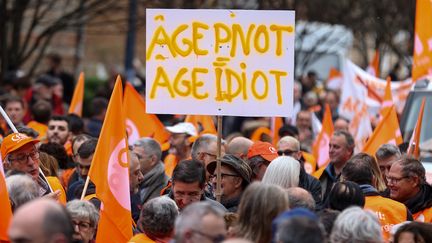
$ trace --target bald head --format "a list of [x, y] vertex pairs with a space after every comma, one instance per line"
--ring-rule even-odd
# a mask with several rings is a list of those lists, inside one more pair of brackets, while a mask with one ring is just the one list
[[304, 189], [299, 187], [292, 187], [287, 189], [290, 207], [291, 209], [298, 208], [306, 208], [312, 211], [316, 211], [315, 210], [316, 205], [311, 193]]
[[247, 157], [247, 154], [249, 149], [252, 145], [253, 144], [252, 140], [249, 139], [244, 137], [237, 137], [233, 139], [232, 139], [227, 148], [227, 154], [231, 154], [241, 158], [243, 158]]
[[14, 215], [8, 232], [11, 242], [45, 242], [66, 243], [72, 241], [72, 235], [74, 231], [70, 217], [63, 206], [52, 200], [46, 199], [36, 199], [20, 207]]

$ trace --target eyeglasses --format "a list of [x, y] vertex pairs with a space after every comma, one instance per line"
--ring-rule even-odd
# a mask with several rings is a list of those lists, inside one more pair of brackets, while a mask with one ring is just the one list
[[400, 182], [402, 180], [406, 178], [409, 178], [409, 176], [400, 177], [400, 178], [393, 177], [387, 176], [386, 179], [388, 183], [392, 183], [392, 182], [396, 184]]
[[219, 243], [224, 241], [226, 237], [224, 236], [226, 235], [220, 234], [219, 234], [215, 236], [210, 235], [203, 232], [196, 230], [191, 231], [195, 233], [196, 233], [202, 236], [203, 236], [208, 239], [212, 242], [215, 243]]
[[88, 230], [93, 226], [89, 223], [91, 222], [77, 221], [73, 220], [73, 222], [74, 226], [78, 226], [79, 229], [84, 231], [87, 230]]
[[14, 161], [20, 164], [23, 164], [27, 162], [29, 157], [33, 160], [35, 160], [39, 159], [39, 152], [37, 151], [31, 151], [33, 152], [25, 153], [21, 153], [13, 157], [9, 157], [7, 161], [14, 162]]
[[280, 150], [277, 152], [279, 156], [285, 155], [289, 156], [293, 154], [294, 153], [298, 152], [299, 151], [295, 151], [287, 149], [288, 150]]

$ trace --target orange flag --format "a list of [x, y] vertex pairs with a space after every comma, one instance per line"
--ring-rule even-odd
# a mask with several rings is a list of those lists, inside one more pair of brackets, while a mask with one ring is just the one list
[[374, 156], [379, 147], [383, 144], [393, 144], [398, 145], [403, 142], [397, 117], [397, 114], [394, 106], [392, 106], [389, 113], [388, 111], [384, 117], [377, 126], [363, 148], [363, 152], [367, 153], [372, 156]]
[[0, 242], [4, 242], [2, 241], [8, 242], [9, 238], [7, 233], [9, 226], [10, 221], [12, 218], [12, 214], [11, 207], [8, 194], [6, 185], [4, 172], [3, 167], [3, 163], [1, 159], [0, 160], [0, 213], [1, 217], [0, 224]]
[[272, 124], [271, 129], [272, 127], [272, 133], [273, 145], [276, 146], [280, 138], [279, 137], [279, 129], [283, 126], [283, 122], [282, 117], [272, 117]]
[[127, 242], [132, 236], [131, 205], [130, 200], [129, 177], [129, 165], [128, 144], [126, 138], [125, 116], [122, 106], [122, 83], [120, 77], [118, 76], [110, 99], [105, 118], [89, 172], [89, 177], [96, 187], [96, 197], [101, 200], [100, 218], [97, 231], [96, 242]]
[[200, 134], [217, 134], [217, 131], [213, 120], [211, 116], [205, 115], [187, 115], [184, 122], [188, 122], [193, 124], [196, 127], [197, 131], [202, 131], [198, 133]]
[[326, 104], [325, 107], [325, 112], [323, 117], [322, 128], [316, 139], [314, 144], [313, 145], [313, 154], [316, 159], [319, 168], [323, 167], [324, 166], [328, 163], [329, 159], [329, 145], [330, 139], [334, 131], [334, 127], [333, 126], [331, 110], [328, 104]]
[[426, 75], [432, 74], [432, 30], [431, 26], [432, 22], [432, 1], [428, 0], [417, 0], [416, 7], [415, 29], [414, 44], [413, 62], [412, 73], [412, 79], [414, 82]]
[[152, 137], [161, 144], [167, 141], [170, 135], [162, 123], [156, 115], [146, 113], [146, 106], [145, 102], [141, 96], [130, 83], [127, 83], [125, 87], [124, 101], [123, 105], [126, 117], [126, 127], [128, 136], [128, 140], [129, 144], [132, 144], [140, 138], [143, 137]]
[[420, 151], [419, 147], [420, 143], [420, 135], [422, 124], [423, 115], [424, 111], [425, 103], [425, 98], [423, 98], [418, 117], [413, 133], [410, 140], [408, 149], [407, 150], [407, 154], [411, 155], [418, 159], [420, 156]]
[[338, 90], [341, 89], [342, 85], [343, 78], [342, 73], [338, 70], [332, 67], [329, 72], [329, 75], [326, 84], [327, 88], [334, 90]]
[[71, 103], [69, 109], [68, 113], [73, 113], [81, 117], [82, 116], [82, 112], [84, 96], [84, 74], [85, 73], [81, 72], [77, 83], [75, 87], [74, 92]]
[[379, 51], [377, 50], [375, 50], [374, 56], [366, 71], [372, 75], [376, 77], [379, 77], [379, 71], [380, 73], [379, 66]]
[[392, 96], [391, 85], [391, 81], [389, 76], [387, 79], [387, 81], [385, 91], [382, 103], [382, 107], [380, 111], [381, 117], [384, 117], [386, 113], [390, 111], [392, 106], [394, 105]]

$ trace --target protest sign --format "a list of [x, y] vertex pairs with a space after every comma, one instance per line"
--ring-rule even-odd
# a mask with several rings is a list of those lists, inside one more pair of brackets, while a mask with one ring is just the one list
[[190, 10], [168, 9], [147, 9], [146, 44], [146, 101], [148, 113], [253, 116], [289, 116], [292, 111], [294, 63], [294, 28], [295, 20], [293, 11], [258, 11], [236, 10]]

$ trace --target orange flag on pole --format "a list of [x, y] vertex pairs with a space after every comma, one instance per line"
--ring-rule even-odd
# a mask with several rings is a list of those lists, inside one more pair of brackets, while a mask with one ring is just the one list
[[100, 220], [99, 221], [96, 242], [127, 242], [132, 236], [131, 205], [130, 200], [129, 177], [129, 165], [128, 144], [126, 138], [125, 116], [122, 106], [122, 82], [118, 75], [108, 106], [105, 119], [103, 124], [88, 176], [95, 185], [97, 198], [101, 200]]
[[319, 168], [323, 167], [324, 166], [328, 163], [329, 159], [329, 145], [330, 139], [334, 131], [334, 127], [333, 126], [331, 110], [328, 104], [326, 104], [325, 107], [325, 112], [323, 116], [323, 119], [322, 128], [316, 139], [314, 144], [313, 145], [313, 154], [316, 159]]
[[385, 91], [382, 103], [382, 107], [380, 111], [381, 117], [384, 117], [386, 113], [390, 111], [392, 106], [394, 105], [392, 96], [391, 85], [391, 81], [389, 76], [387, 79], [387, 81]]
[[432, 1], [428, 0], [417, 0], [416, 5], [415, 31], [414, 40], [413, 66], [412, 69], [412, 79], [414, 82], [426, 75], [432, 74], [432, 27], [431, 29], [432, 21]]
[[413, 133], [410, 140], [408, 149], [407, 150], [407, 154], [411, 155], [418, 159], [420, 156], [420, 147], [419, 149], [420, 141], [420, 135], [422, 124], [423, 115], [424, 111], [425, 103], [425, 98], [423, 98], [418, 117]]
[[75, 87], [71, 103], [69, 109], [68, 113], [73, 113], [79, 116], [80, 118], [82, 115], [83, 104], [84, 96], [84, 74], [85, 73], [81, 72], [77, 83]]
[[380, 73], [379, 66], [379, 51], [377, 50], [375, 50], [374, 56], [372, 60], [366, 70], [368, 73], [376, 77], [379, 77], [379, 71]]
[[279, 135], [279, 130], [283, 125], [283, 121], [282, 117], [272, 117], [271, 119], [272, 125], [271, 123], [272, 133], [272, 141], [274, 146], [276, 146], [280, 138]]
[[8, 242], [9, 240], [7, 232], [9, 227], [10, 220], [12, 219], [12, 214], [11, 207], [8, 194], [6, 185], [4, 172], [3, 167], [3, 162], [0, 158], [0, 213], [1, 217], [0, 224], [0, 242], [4, 242], [2, 241]]
[[341, 89], [342, 85], [343, 79], [342, 73], [338, 70], [332, 67], [329, 72], [329, 75], [327, 80], [326, 83], [327, 88], [334, 90], [338, 90]]
[[389, 112], [388, 111], [375, 129], [363, 148], [363, 152], [367, 153], [372, 156], [374, 156], [379, 147], [383, 144], [391, 144], [398, 145], [403, 142], [398, 121], [397, 116], [396, 110], [394, 106], [392, 106]]
[[170, 135], [162, 123], [159, 119], [155, 114], [146, 114], [146, 105], [144, 100], [141, 96], [130, 83], [127, 83], [125, 87], [124, 101], [123, 105], [126, 117], [126, 128], [128, 136], [128, 140], [129, 144], [132, 144], [140, 138], [143, 137], [151, 137], [157, 141], [161, 144], [167, 141]]
[[217, 131], [213, 120], [211, 116], [205, 115], [187, 115], [184, 122], [188, 122], [193, 124], [197, 130], [198, 131], [202, 131], [198, 133], [200, 134], [217, 134]]

